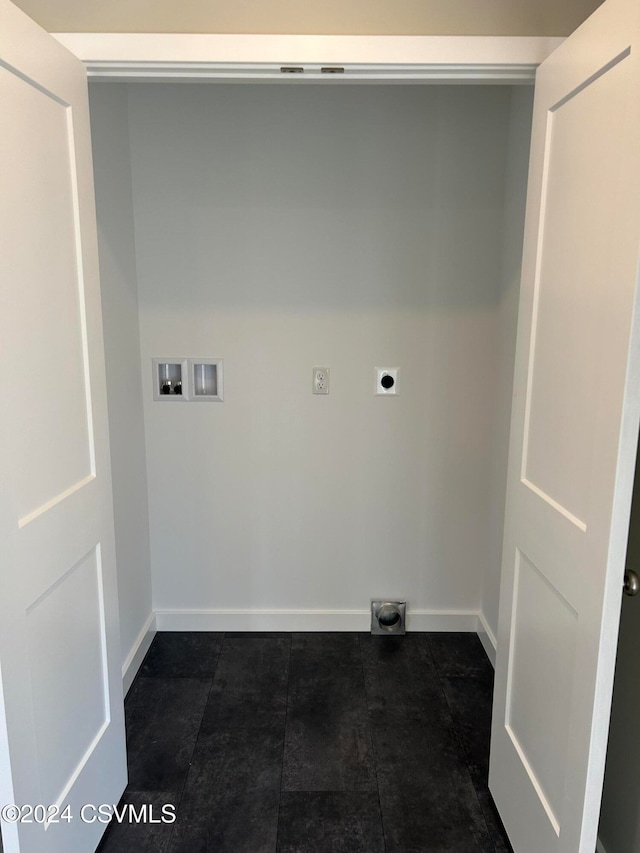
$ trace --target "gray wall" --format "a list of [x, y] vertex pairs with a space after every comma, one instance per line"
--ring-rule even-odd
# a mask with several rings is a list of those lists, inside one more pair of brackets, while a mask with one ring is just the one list
[[[289, 87], [131, 86], [129, 104], [155, 609], [165, 610], [364, 610], [371, 596], [407, 596], [414, 611], [477, 612], [485, 586], [488, 616], [495, 631], [495, 582], [502, 531], [505, 443], [510, 395], [513, 333], [512, 260], [502, 241], [514, 207], [505, 181], [524, 156], [509, 152], [509, 145], [528, 149], [526, 108], [511, 115], [511, 90], [506, 87]], [[151, 402], [151, 357], [191, 355], [225, 358], [225, 403], [190, 405]], [[395, 399], [373, 397], [374, 365], [401, 367], [400, 395]], [[311, 396], [312, 366], [331, 366], [331, 395]], [[521, 233], [509, 226], [506, 237], [517, 243]]]
[[128, 125], [127, 89], [125, 85], [91, 85], [90, 97], [100, 261], [100, 265], [113, 487], [122, 656], [122, 664], [126, 663], [151, 613], [151, 583], [145, 443], [139, 366], [140, 354]]

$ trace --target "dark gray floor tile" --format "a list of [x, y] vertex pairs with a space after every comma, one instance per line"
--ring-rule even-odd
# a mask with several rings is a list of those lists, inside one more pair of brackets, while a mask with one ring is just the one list
[[210, 734], [201, 734], [194, 752], [184, 794], [196, 799], [206, 806], [209, 797], [237, 792], [249, 794], [269, 790], [280, 790], [283, 741], [283, 732], [278, 728], [269, 727], [260, 729], [216, 731]]
[[384, 853], [385, 849], [379, 802], [377, 792], [365, 793], [343, 792], [282, 792], [280, 806], [277, 849], [278, 853], [364, 853]]
[[419, 713], [407, 715], [404, 720], [390, 723], [382, 716], [371, 715], [378, 784], [380, 788], [385, 785], [400, 785], [407, 790], [426, 790], [435, 785], [447, 784], [446, 778], [450, 767], [454, 778], [472, 784], [459, 738], [452, 722], [446, 728], [439, 724], [434, 726]]
[[267, 729], [226, 730], [199, 737], [181, 802], [170, 853], [226, 852], [271, 853], [275, 850], [280, 789], [283, 740], [282, 730]]
[[129, 779], [128, 791], [180, 791], [185, 781], [211, 684], [211, 679], [163, 678], [138, 678], [130, 691], [125, 704]]
[[472, 632], [429, 632], [421, 635], [423, 641], [429, 649], [436, 668], [441, 675], [449, 677], [471, 676], [493, 680], [493, 668], [477, 635]]
[[362, 654], [368, 704], [373, 720], [389, 724], [393, 721], [400, 721], [407, 716], [414, 717], [417, 713], [433, 726], [441, 725], [451, 729], [451, 714], [437, 673], [430, 655], [425, 653], [419, 638], [416, 634], [403, 637], [384, 637], [364, 635], [361, 639]]
[[335, 632], [329, 633], [317, 632], [292, 633], [292, 652], [295, 652], [299, 661], [308, 660], [310, 665], [316, 665], [318, 661], [326, 658], [333, 665], [343, 662], [347, 664], [361, 659], [360, 650], [360, 634], [355, 632]]
[[[278, 791], [263, 791], [247, 797], [240, 794], [210, 796], [206, 814], [199, 812], [189, 823], [180, 815], [167, 853], [274, 853], [276, 847], [279, 795]], [[185, 795], [185, 809], [191, 815], [195, 811], [192, 798]]]
[[203, 718], [202, 731], [208, 733], [217, 728], [241, 728], [274, 725], [284, 726], [286, 711], [289, 661], [291, 644], [290, 638], [256, 637], [239, 638], [226, 637]]
[[485, 819], [488, 828], [489, 834], [494, 846], [495, 853], [513, 853], [512, 847], [497, 810], [490, 792], [487, 788], [477, 788], [477, 794]]
[[366, 791], [375, 789], [375, 774], [372, 747], [364, 697], [351, 695], [344, 690], [335, 691], [329, 684], [325, 694], [314, 700], [299, 703], [295, 697], [290, 704], [287, 719], [283, 768], [283, 790], [311, 790]]
[[322, 635], [302, 634], [293, 636], [291, 656], [283, 773], [283, 790], [310, 791], [328, 790], [339, 791], [363, 791], [375, 789], [375, 773], [358, 634], [336, 634]]
[[486, 786], [488, 780], [493, 688], [490, 680], [474, 678], [443, 678], [441, 680], [444, 692], [457, 730], [459, 734], [472, 778], [475, 784]]
[[392, 726], [381, 722], [373, 725], [379, 788], [387, 851], [419, 851], [465, 853], [493, 852], [492, 844], [455, 728], [430, 725], [420, 713]]
[[[115, 818], [111, 820], [96, 853], [167, 853], [173, 832], [174, 823], [168, 821], [172, 813], [168, 810], [163, 813], [163, 806], [174, 806], [173, 814], [176, 813], [179, 799], [179, 793], [127, 792], [118, 805], [119, 812], [124, 809], [124, 818], [121, 823]], [[131, 805], [138, 816], [143, 816], [142, 808], [146, 805], [148, 817], [152, 814], [154, 820], [167, 820], [168, 822], [152, 823], [148, 820], [136, 822], [128, 810]]]
[[214, 632], [158, 632], [155, 637], [139, 671], [140, 677], [185, 677], [189, 678], [212, 677], [215, 672], [218, 657], [222, 647], [223, 634]]
[[437, 785], [423, 791], [407, 790], [397, 787], [381, 790], [380, 795], [386, 849], [387, 853], [494, 853], [493, 842], [489, 835], [481, 808], [470, 783], [455, 790], [448, 784], [443, 792]]

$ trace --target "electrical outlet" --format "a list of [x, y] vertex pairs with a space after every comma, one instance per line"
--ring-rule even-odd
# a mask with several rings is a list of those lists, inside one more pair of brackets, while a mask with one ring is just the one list
[[324, 395], [329, 394], [329, 384], [330, 372], [329, 368], [321, 368], [317, 367], [313, 369], [313, 384], [312, 386], [313, 394]]

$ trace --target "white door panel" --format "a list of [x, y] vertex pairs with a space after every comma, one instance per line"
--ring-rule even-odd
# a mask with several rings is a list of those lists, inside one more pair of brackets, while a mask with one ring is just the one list
[[[21, 152], [20, 190], [12, 195], [12, 206], [7, 212], [11, 237], [3, 246], [3, 263], [14, 281], [22, 284], [11, 291], [10, 304], [3, 330], [3, 344], [15, 370], [11, 401], [18, 411], [30, 414], [12, 425], [20, 434], [20, 441], [12, 440], [20, 475], [14, 485], [21, 525], [95, 472], [85, 384], [85, 362], [87, 358], [81, 296], [84, 286], [76, 236], [79, 213], [73, 178], [73, 132], [69, 108], [50, 93], [46, 93], [6, 68], [0, 68], [3, 101], [21, 105], [19, 121], [9, 120], [3, 128], [2, 155]], [[46, 209], [48, 216], [37, 214]]]
[[87, 853], [95, 848], [104, 826], [81, 821], [81, 805], [117, 802], [126, 783], [122, 689], [119, 656], [111, 487], [86, 74], [81, 63], [6, 0], [0, 0], [0, 97], [4, 119], [0, 143], [1, 198], [0, 203], [0, 356], [6, 384], [0, 431], [1, 482], [0, 529], [4, 557], [0, 579], [0, 654], [6, 737], [11, 773], [0, 776], [0, 804], [70, 806], [71, 820], [43, 827], [37, 823], [15, 825], [5, 835], [5, 853]]
[[539, 68], [537, 79], [515, 378], [494, 706], [490, 786], [517, 853], [592, 853], [595, 848], [640, 406], [640, 380], [636, 302], [640, 232], [640, 123], [638, 111], [640, 68], [633, 49], [640, 50], [640, 6], [633, 0], [609, 0]]

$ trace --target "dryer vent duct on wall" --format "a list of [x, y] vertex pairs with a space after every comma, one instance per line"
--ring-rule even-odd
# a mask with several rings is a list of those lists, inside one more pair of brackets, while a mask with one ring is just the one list
[[371, 602], [371, 633], [375, 635], [386, 635], [390, 634], [399, 635], [405, 635], [406, 601], [377, 601], [375, 600]]

